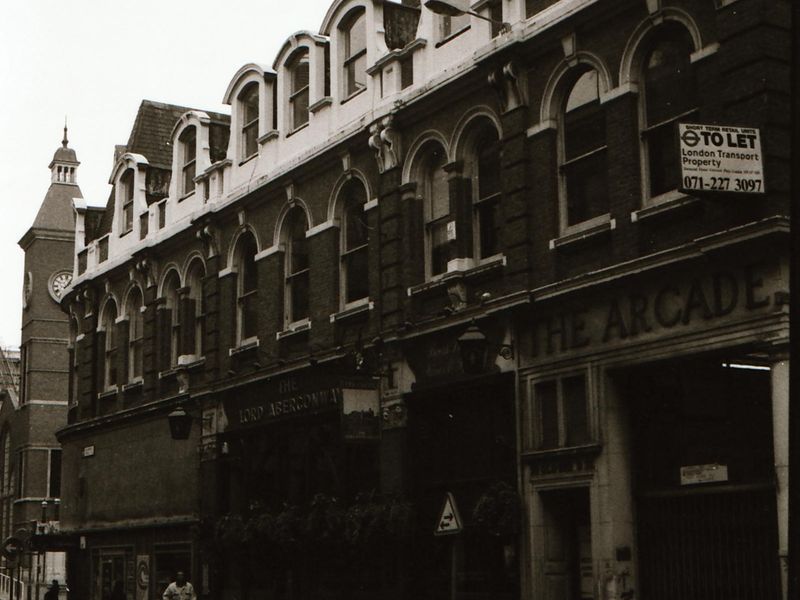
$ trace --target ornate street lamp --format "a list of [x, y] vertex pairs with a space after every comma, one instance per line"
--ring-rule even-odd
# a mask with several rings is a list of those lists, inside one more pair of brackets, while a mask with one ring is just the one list
[[487, 17], [470, 9], [470, 0], [426, 0], [424, 3], [425, 7], [437, 14], [448, 16], [460, 16], [466, 14], [473, 16], [477, 18], [501, 25], [501, 31], [508, 32], [511, 28], [509, 23]]
[[457, 339], [461, 355], [463, 371], [467, 374], [477, 374], [482, 372], [485, 368], [488, 349], [488, 341], [485, 335], [474, 322], [467, 328], [467, 330]]
[[191, 430], [192, 418], [183, 408], [179, 406], [168, 415], [168, 419], [171, 436], [173, 440], [184, 440], [188, 439]]

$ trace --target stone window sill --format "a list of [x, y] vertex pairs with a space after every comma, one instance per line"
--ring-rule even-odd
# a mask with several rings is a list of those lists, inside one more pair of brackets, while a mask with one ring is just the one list
[[311, 327], [311, 322], [307, 319], [291, 324], [285, 331], [276, 332], [276, 339], [281, 340], [310, 331]]
[[319, 111], [328, 106], [332, 104], [332, 99], [330, 96], [326, 96], [309, 106], [308, 110], [315, 115]]
[[168, 379], [177, 375], [177, 367], [171, 367], [171, 368], [158, 372], [158, 378], [161, 380]]
[[698, 206], [699, 199], [694, 196], [690, 196], [681, 192], [674, 191], [657, 197], [650, 201], [649, 205], [631, 213], [631, 222], [638, 222], [649, 218], [673, 214], [677, 210], [693, 206]]
[[103, 400], [116, 397], [119, 390], [119, 386], [114, 386], [114, 387], [106, 390], [97, 394], [97, 400]]
[[190, 355], [182, 355], [178, 357], [178, 364], [180, 368], [183, 368], [191, 371], [197, 369], [201, 367], [205, 364], [205, 357], [192, 354]]
[[561, 447], [549, 449], [532, 450], [524, 451], [521, 456], [526, 462], [534, 462], [538, 460], [552, 459], [561, 457], [566, 458], [574, 456], [599, 455], [602, 449], [602, 445], [595, 442], [591, 442], [582, 445], [574, 446]]
[[262, 145], [269, 141], [273, 139], [279, 139], [279, 134], [278, 130], [273, 129], [273, 130], [268, 131], [263, 135], [257, 138], [257, 142]]
[[504, 268], [506, 264], [506, 257], [501, 254], [480, 261], [477, 265], [470, 259], [473, 263], [469, 267], [452, 270], [437, 276], [435, 279], [407, 288], [407, 295], [411, 297], [429, 292], [445, 287], [454, 281], [464, 279], [468, 280], [477, 279], [491, 274]]
[[229, 349], [229, 356], [233, 357], [234, 356], [248, 351], [259, 347], [260, 343], [258, 338], [254, 336], [255, 337], [248, 338], [242, 341], [239, 346], [234, 347]]
[[137, 378], [127, 384], [123, 385], [122, 389], [123, 393], [138, 391], [142, 389], [143, 385], [143, 380], [141, 377], [137, 377]]
[[366, 300], [355, 303], [351, 306], [344, 309], [336, 313], [330, 315], [330, 322], [334, 323], [366, 314], [374, 308], [374, 303], [368, 299], [364, 299]]
[[616, 219], [608, 219], [603, 222], [575, 232], [566, 234], [554, 239], [550, 239], [549, 246], [550, 250], [561, 250], [579, 246], [585, 243], [593, 241], [616, 229]]

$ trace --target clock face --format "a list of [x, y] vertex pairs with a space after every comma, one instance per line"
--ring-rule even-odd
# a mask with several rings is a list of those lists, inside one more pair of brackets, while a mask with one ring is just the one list
[[49, 291], [51, 295], [56, 302], [60, 301], [64, 291], [68, 287], [72, 280], [72, 273], [69, 271], [62, 271], [53, 274], [50, 280]]

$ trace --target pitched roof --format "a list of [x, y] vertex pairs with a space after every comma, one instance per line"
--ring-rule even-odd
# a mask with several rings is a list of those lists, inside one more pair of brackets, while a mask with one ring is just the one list
[[[144, 99], [140, 105], [127, 144], [115, 146], [115, 162], [125, 152], [140, 154], [146, 157], [151, 168], [171, 171], [173, 147], [171, 137], [175, 125], [183, 114], [191, 110], [201, 110]], [[93, 238], [100, 237], [111, 231], [114, 209], [114, 194], [112, 189], [104, 213], [98, 223]], [[202, 111], [208, 115], [212, 122], [228, 126], [230, 122], [230, 116], [212, 111]]]
[[81, 190], [77, 185], [53, 182], [49, 188], [31, 227], [33, 229], [61, 230], [74, 232], [74, 216], [72, 204], [73, 198], [82, 198]]
[[[142, 154], [147, 158], [151, 166], [159, 168], [170, 169], [172, 164], [172, 154], [171, 135], [174, 127], [181, 115], [193, 109], [186, 107], [147, 100], [143, 100], [140, 105], [130, 136], [126, 145], [126, 152]], [[203, 110], [214, 121], [227, 124], [231, 121], [228, 115]]]

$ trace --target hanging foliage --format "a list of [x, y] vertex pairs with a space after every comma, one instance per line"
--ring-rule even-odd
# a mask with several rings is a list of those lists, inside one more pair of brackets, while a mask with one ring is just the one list
[[477, 530], [489, 535], [507, 538], [513, 537], [519, 534], [521, 526], [521, 504], [518, 493], [512, 486], [505, 482], [499, 482], [490, 486], [478, 499], [472, 513], [472, 518], [474, 525]]

